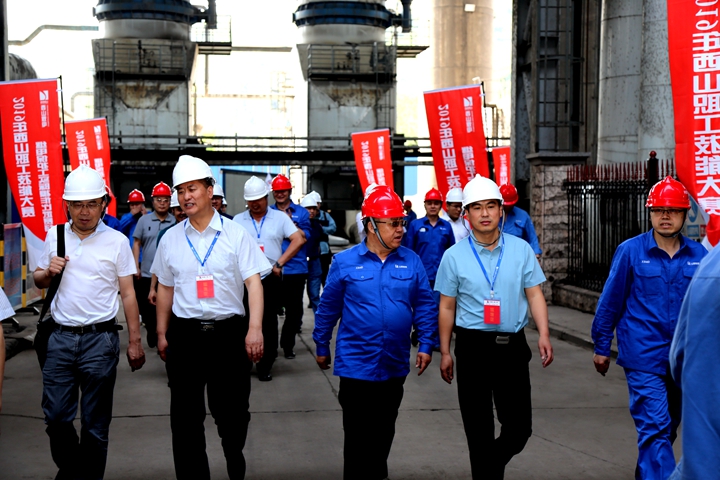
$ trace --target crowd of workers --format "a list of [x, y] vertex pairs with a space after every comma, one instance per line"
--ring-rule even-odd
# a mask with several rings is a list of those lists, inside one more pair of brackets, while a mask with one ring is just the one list
[[[134, 189], [127, 198], [131, 211], [114, 224], [104, 213], [110, 198], [101, 176], [83, 165], [67, 176], [64, 195], [70, 219], [62, 230], [50, 230], [33, 280], [43, 289], [62, 276], [49, 310], [54, 325], [43, 366], [43, 409], [58, 479], [100, 479], [104, 474], [119, 348], [117, 314], [122, 301], [129, 334], [127, 358], [134, 371], [146, 362], [141, 339], [141, 319], [147, 331], [146, 343], [165, 360], [171, 395], [170, 415], [175, 468], [177, 479], [210, 479], [204, 432], [205, 394], [221, 440], [230, 479], [244, 478], [246, 465], [243, 453], [249, 422], [250, 373], [254, 363], [260, 382], [272, 381], [272, 367], [281, 347], [285, 359], [293, 359], [296, 335], [301, 331], [305, 290], [316, 318], [313, 334], [318, 366], [340, 376], [339, 400], [343, 413], [345, 479], [384, 479], [410, 363], [411, 345], [417, 345], [415, 365], [421, 375], [431, 362], [433, 350], [440, 350], [440, 374], [448, 384], [456, 379], [473, 478], [503, 479], [506, 463], [523, 450], [533, 431], [529, 363], [533, 355], [524, 332], [531, 314], [539, 335], [537, 346], [543, 368], [553, 363], [546, 302], [540, 286], [546, 280], [538, 260], [542, 252], [529, 215], [517, 207], [518, 190], [477, 175], [462, 189], [449, 190], [446, 197], [433, 188], [424, 197], [425, 216], [421, 218], [387, 186], [371, 185], [366, 191], [360, 214], [363, 242], [332, 256], [328, 240], [337, 227], [315, 191], [294, 204], [290, 179], [280, 174], [269, 183], [253, 176], [245, 184], [243, 194], [248, 209], [233, 218], [223, 211], [225, 194], [202, 159], [184, 155], [173, 169], [172, 187], [161, 181], [151, 190], [152, 212], [146, 212], [144, 193]], [[617, 363], [626, 370], [631, 413], [638, 429], [637, 479], [712, 478], [691, 445], [711, 435], [706, 431], [685, 440], [685, 461], [676, 469], [672, 448], [683, 407], [698, 430], [716, 420], [699, 404], [680, 400], [692, 392], [712, 409], [714, 397], [702, 391], [703, 353], [712, 352], [711, 315], [692, 315], [693, 301], [681, 305], [690, 281], [707, 252], [704, 247], [680, 235], [690, 204], [685, 187], [669, 177], [653, 187], [647, 200], [653, 230], [623, 243], [618, 249], [594, 319], [595, 369], [604, 376], [609, 366], [611, 340], [617, 330], [619, 354]], [[718, 267], [705, 264], [691, 286], [692, 300], [710, 288]], [[80, 437], [72, 424], [79, 404], [81, 413]], [[64, 233], [64, 255], [58, 256], [58, 232]], [[338, 322], [334, 359], [329, 345]], [[237, 338], [245, 338], [245, 353], [236, 350]], [[75, 293], [89, 289], [96, 293], [91, 298]], [[682, 319], [671, 351], [678, 315]], [[495, 413], [502, 428], [495, 436]], [[705, 335], [700, 348], [693, 339]], [[286, 317], [279, 332], [278, 316]]]

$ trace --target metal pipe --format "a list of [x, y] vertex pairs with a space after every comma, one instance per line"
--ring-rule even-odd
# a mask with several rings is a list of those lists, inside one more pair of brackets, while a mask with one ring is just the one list
[[98, 26], [80, 26], [58, 25], [41, 25], [32, 32], [26, 39], [22, 40], [9, 40], [8, 43], [9, 46], [22, 46], [27, 44], [31, 41], [40, 33], [44, 30], [53, 30], [76, 31], [98, 31]]

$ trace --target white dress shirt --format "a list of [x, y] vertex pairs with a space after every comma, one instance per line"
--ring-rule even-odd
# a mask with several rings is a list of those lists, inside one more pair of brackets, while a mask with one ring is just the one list
[[264, 254], [272, 265], [282, 256], [282, 244], [284, 239], [288, 238], [298, 230], [291, 218], [284, 213], [274, 209], [268, 208], [264, 220], [255, 221], [248, 210], [233, 217], [233, 221], [244, 227], [253, 239], [259, 244], [263, 244]]

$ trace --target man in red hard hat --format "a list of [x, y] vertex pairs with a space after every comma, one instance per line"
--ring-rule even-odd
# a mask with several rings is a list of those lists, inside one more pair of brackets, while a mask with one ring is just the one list
[[125, 214], [120, 220], [120, 230], [125, 236], [129, 238], [130, 247], [132, 248], [134, 242], [133, 233], [140, 217], [146, 214], [147, 210], [144, 205], [145, 201], [145, 196], [140, 190], [135, 189], [130, 192], [127, 201], [131, 212]]
[[534, 226], [531, 219], [530, 215], [525, 211], [516, 206], [519, 199], [518, 192], [514, 185], [508, 183], [500, 186], [500, 191], [503, 198], [503, 208], [505, 217], [503, 229], [504, 233], [508, 233], [523, 239], [529, 243], [538, 258], [542, 253]]
[[412, 202], [409, 200], [405, 200], [403, 207], [405, 211], [405, 217], [409, 225], [412, 222], [417, 219], [417, 214], [412, 209]]
[[630, 409], [638, 434], [638, 457], [635, 475], [637, 479], [667, 479], [675, 468], [675, 460], [672, 447], [680, 420], [680, 392], [670, 375], [669, 352], [681, 305], [691, 279], [700, 262], [707, 252], [703, 246], [680, 234], [690, 206], [687, 190], [680, 182], [668, 177], [652, 186], [645, 206], [650, 209], [651, 230], [622, 243], [615, 252], [609, 275], [598, 303], [592, 327], [592, 337], [595, 344], [593, 361], [597, 371], [604, 376], [609, 367], [613, 332], [617, 330], [618, 357], [616, 363], [624, 368], [628, 385]]
[[[140, 218], [133, 233], [133, 237], [136, 241], [133, 245], [133, 253], [138, 270], [136, 288], [136, 294], [142, 320], [146, 327], [148, 347], [155, 348], [157, 344], [156, 323], [156, 308], [149, 300], [152, 276], [150, 271], [157, 248], [157, 236], [160, 231], [175, 224], [175, 218], [169, 214], [171, 197], [172, 193], [170, 188], [165, 182], [160, 182], [153, 187], [152, 194], [153, 212]], [[140, 254], [142, 247], [142, 259]]]
[[361, 210], [367, 238], [361, 243], [334, 256], [315, 320], [313, 339], [316, 343], [317, 363], [323, 371], [330, 366], [330, 343], [333, 331], [340, 317], [335, 348], [334, 374], [340, 377], [339, 401], [343, 410], [344, 448], [344, 479], [380, 480], [388, 476], [387, 462], [395, 432], [395, 423], [404, 392], [403, 385], [409, 372], [410, 332], [415, 325], [420, 341], [415, 365], [421, 375], [432, 360], [431, 355], [437, 332], [437, 309], [422, 262], [415, 253], [401, 245], [405, 223], [401, 199], [388, 186], [377, 186], [366, 194]]

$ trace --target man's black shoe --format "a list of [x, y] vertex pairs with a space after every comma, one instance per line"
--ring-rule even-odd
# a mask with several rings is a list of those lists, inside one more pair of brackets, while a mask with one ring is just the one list
[[271, 373], [267, 372], [269, 373], [258, 373], [258, 377], [259, 381], [263, 382], [267, 382], [272, 380], [272, 376]]
[[284, 355], [286, 359], [294, 359], [296, 356], [295, 352], [292, 350], [284, 350]]

